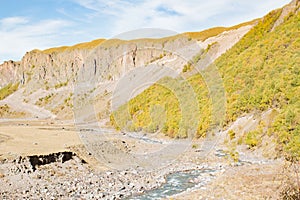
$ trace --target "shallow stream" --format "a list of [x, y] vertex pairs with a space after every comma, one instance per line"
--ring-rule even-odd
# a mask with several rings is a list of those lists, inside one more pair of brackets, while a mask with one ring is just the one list
[[201, 170], [186, 171], [180, 172], [175, 172], [166, 176], [166, 183], [164, 183], [161, 187], [151, 190], [147, 191], [143, 194], [140, 195], [127, 198], [127, 200], [149, 200], [167, 198], [167, 197], [181, 193], [196, 186], [196, 185], [199, 186], [204, 185], [210, 180], [209, 176], [205, 178], [205, 181], [195, 182], [195, 180], [205, 174], [210, 174], [214, 172], [215, 170], [208, 169], [205, 169]]

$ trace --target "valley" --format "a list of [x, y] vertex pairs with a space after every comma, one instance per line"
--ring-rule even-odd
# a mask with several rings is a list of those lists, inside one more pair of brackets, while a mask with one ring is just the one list
[[[282, 8], [275, 10], [260, 18], [231, 27], [217, 27], [199, 32], [188, 32], [161, 38], [146, 38], [141, 35], [138, 39], [100, 39], [71, 46], [56, 47], [44, 50], [35, 49], [26, 53], [20, 61], [5, 61], [0, 68], [0, 198], [6, 199], [242, 199], [299, 199], [300, 147], [300, 27], [299, 0], [294, 0]], [[132, 31], [123, 35], [139, 35], [140, 31]], [[164, 30], [148, 29], [151, 34]]]

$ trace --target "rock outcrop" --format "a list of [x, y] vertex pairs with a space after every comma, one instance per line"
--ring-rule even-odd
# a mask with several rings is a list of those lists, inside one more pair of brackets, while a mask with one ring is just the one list
[[[127, 41], [115, 39], [109, 40], [100, 40], [96, 43], [93, 41], [84, 45], [79, 44], [71, 47], [64, 47], [54, 48], [42, 51], [38, 50], [27, 52], [20, 62], [8, 61], [0, 65], [0, 87], [3, 87], [10, 83], [14, 84], [18, 83], [21, 90], [15, 93], [13, 97], [14, 101], [8, 100], [0, 103], [0, 105], [7, 104], [12, 108], [20, 112], [27, 112], [32, 104], [33, 111], [39, 106], [53, 113], [51, 116], [60, 116], [60, 118], [73, 118], [72, 112], [73, 104], [78, 108], [85, 104], [93, 102], [97, 104], [98, 112], [107, 113], [107, 106], [109, 105], [114, 87], [119, 81], [122, 78], [135, 68], [143, 67], [154, 65], [164, 68], [168, 68], [176, 74], [181, 75], [184, 65], [189, 62], [193, 62], [193, 58], [197, 55], [205, 53], [204, 57], [201, 64], [204, 67], [211, 63], [228, 49], [230, 48], [252, 28], [254, 24], [252, 23], [223, 32], [219, 36], [210, 37], [204, 41], [198, 41], [183, 34], [159, 39], [142, 39]], [[156, 81], [166, 75], [165, 73], [149, 68], [146, 74], [141, 75], [136, 83], [141, 85], [148, 81], [149, 77], [154, 76]], [[33, 117], [44, 117], [32, 112]], [[26, 110], [22, 108], [21, 104], [26, 104]], [[77, 99], [79, 103], [71, 102], [71, 96], [73, 101]], [[88, 118], [91, 116], [84, 116], [81, 113], [82, 118]], [[129, 81], [127, 84], [134, 84]], [[102, 113], [103, 117], [108, 117]]]

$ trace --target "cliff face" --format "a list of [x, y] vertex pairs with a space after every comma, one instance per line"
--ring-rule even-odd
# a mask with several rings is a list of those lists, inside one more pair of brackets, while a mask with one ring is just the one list
[[[109, 108], [115, 87], [119, 83], [128, 85], [123, 93], [128, 93], [135, 89], [135, 93], [118, 103], [121, 105], [151, 85], [145, 83], [154, 82], [166, 76], [182, 75], [187, 78], [198, 71], [183, 69], [190, 63], [199, 62], [202, 69], [210, 64], [238, 42], [260, 20], [257, 20], [228, 28], [215, 28], [200, 32], [182, 34], [166, 38], [156, 39], [143, 39], [127, 41], [119, 40], [105, 40], [101, 39], [86, 43], [78, 44], [71, 47], [64, 47], [52, 48], [44, 51], [34, 50], [26, 53], [20, 62], [7, 61], [0, 65], [0, 88], [18, 84], [18, 90], [10, 95], [10, 90], [5, 89], [6, 94], [0, 96], [7, 97], [0, 101], [0, 105], [12, 110], [8, 111], [12, 113], [18, 112], [23, 113], [27, 116], [44, 117], [73, 118], [73, 107], [79, 108], [82, 104], [91, 103], [95, 105], [97, 115], [101, 118], [106, 118], [109, 112]], [[282, 23], [290, 14], [299, 12], [299, 0], [295, 0], [281, 9], [281, 14], [273, 26], [273, 30]], [[143, 69], [139, 72], [134, 73], [123, 83], [119, 81], [138, 68]], [[146, 85], [138, 89], [130, 85]], [[146, 68], [155, 65], [159, 68]], [[85, 116], [88, 120], [91, 116]]]
[[43, 51], [35, 50], [26, 53], [20, 62], [11, 61], [7, 61], [0, 65], [0, 88], [10, 83], [20, 82], [22, 84], [30, 84], [34, 80], [32, 84], [39, 85], [43, 85], [48, 84], [50, 88], [56, 84], [68, 82], [74, 82], [79, 75], [84, 80], [93, 80], [97, 82], [102, 82], [116, 80], [125, 73], [135, 67], [145, 66], [157, 61], [177, 60], [170, 66], [179, 72], [183, 65], [187, 62], [201, 50], [212, 44], [218, 44], [223, 49], [216, 57], [238, 41], [252, 26], [248, 25], [236, 30], [229, 31], [226, 36], [223, 35], [222, 39], [227, 40], [231, 37], [235, 37], [235, 41], [220, 41], [220, 37], [216, 36], [210, 38], [204, 41], [196, 41], [182, 35], [168, 38], [158, 39], [145, 39], [129, 41], [113, 40], [108, 40], [104, 41], [95, 47], [89, 48], [55, 48]]
[[[245, 34], [253, 27], [254, 22], [248, 24], [230, 29], [217, 35], [214, 35], [203, 41], [183, 34], [166, 38], [158, 39], [143, 39], [127, 41], [117, 40], [98, 40], [96, 46], [93, 42], [72, 46], [74, 47], [64, 47], [54, 48], [42, 51], [38, 50], [34, 50], [25, 54], [21, 61], [17, 62], [12, 61], [8, 61], [0, 65], [0, 87], [2, 88], [10, 84], [19, 84], [19, 90], [2, 101], [0, 101], [0, 105], [6, 104], [13, 110], [27, 113], [33, 111], [28, 114], [37, 117], [51, 117], [72, 118], [73, 99], [80, 101], [84, 100], [98, 104], [99, 112], [107, 113], [107, 106], [109, 104], [114, 87], [122, 77], [126, 76], [132, 70], [141, 67], [156, 65], [164, 69], [168, 68], [176, 74], [182, 74], [183, 66], [189, 62], [193, 62], [194, 57], [201, 54], [203, 62], [200, 64], [204, 67], [211, 63], [239, 40]], [[163, 77], [168, 75], [168, 71], [149, 69], [146, 74], [139, 74], [139, 82], [135, 82], [136, 85], [141, 85], [149, 80], [156, 81]], [[78, 85], [85, 85], [90, 85], [81, 91], [78, 91]], [[132, 82], [126, 82], [129, 86]], [[153, 80], [149, 77], [155, 77]], [[80, 94], [84, 96], [79, 98]], [[141, 88], [139, 92], [143, 92]], [[104, 117], [108, 117], [104, 113]], [[196, 35], [199, 33], [192, 33]], [[40, 115], [37, 113], [44, 113]]]
[[1, 65], [0, 66], [0, 86], [2, 87], [8, 84], [9, 83], [18, 81], [22, 81], [23, 73], [21, 72], [25, 71], [21, 69], [21, 63], [10, 60], [11, 61], [6, 61]]

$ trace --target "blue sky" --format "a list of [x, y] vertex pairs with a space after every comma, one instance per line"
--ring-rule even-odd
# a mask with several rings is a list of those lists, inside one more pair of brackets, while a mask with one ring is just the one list
[[0, 0], [0, 63], [6, 60], [20, 60], [25, 53], [33, 49], [44, 49], [56, 46], [71, 45], [99, 38], [110, 38], [127, 31], [144, 28], [156, 28], [165, 29], [177, 32], [198, 31], [216, 26], [229, 26], [254, 19], [263, 16], [271, 10], [281, 7], [291, 1], [289, 0], [250, 0], [188, 0], [184, 1], [168, 0], [113, 0], [109, 1], [103, 0]]

